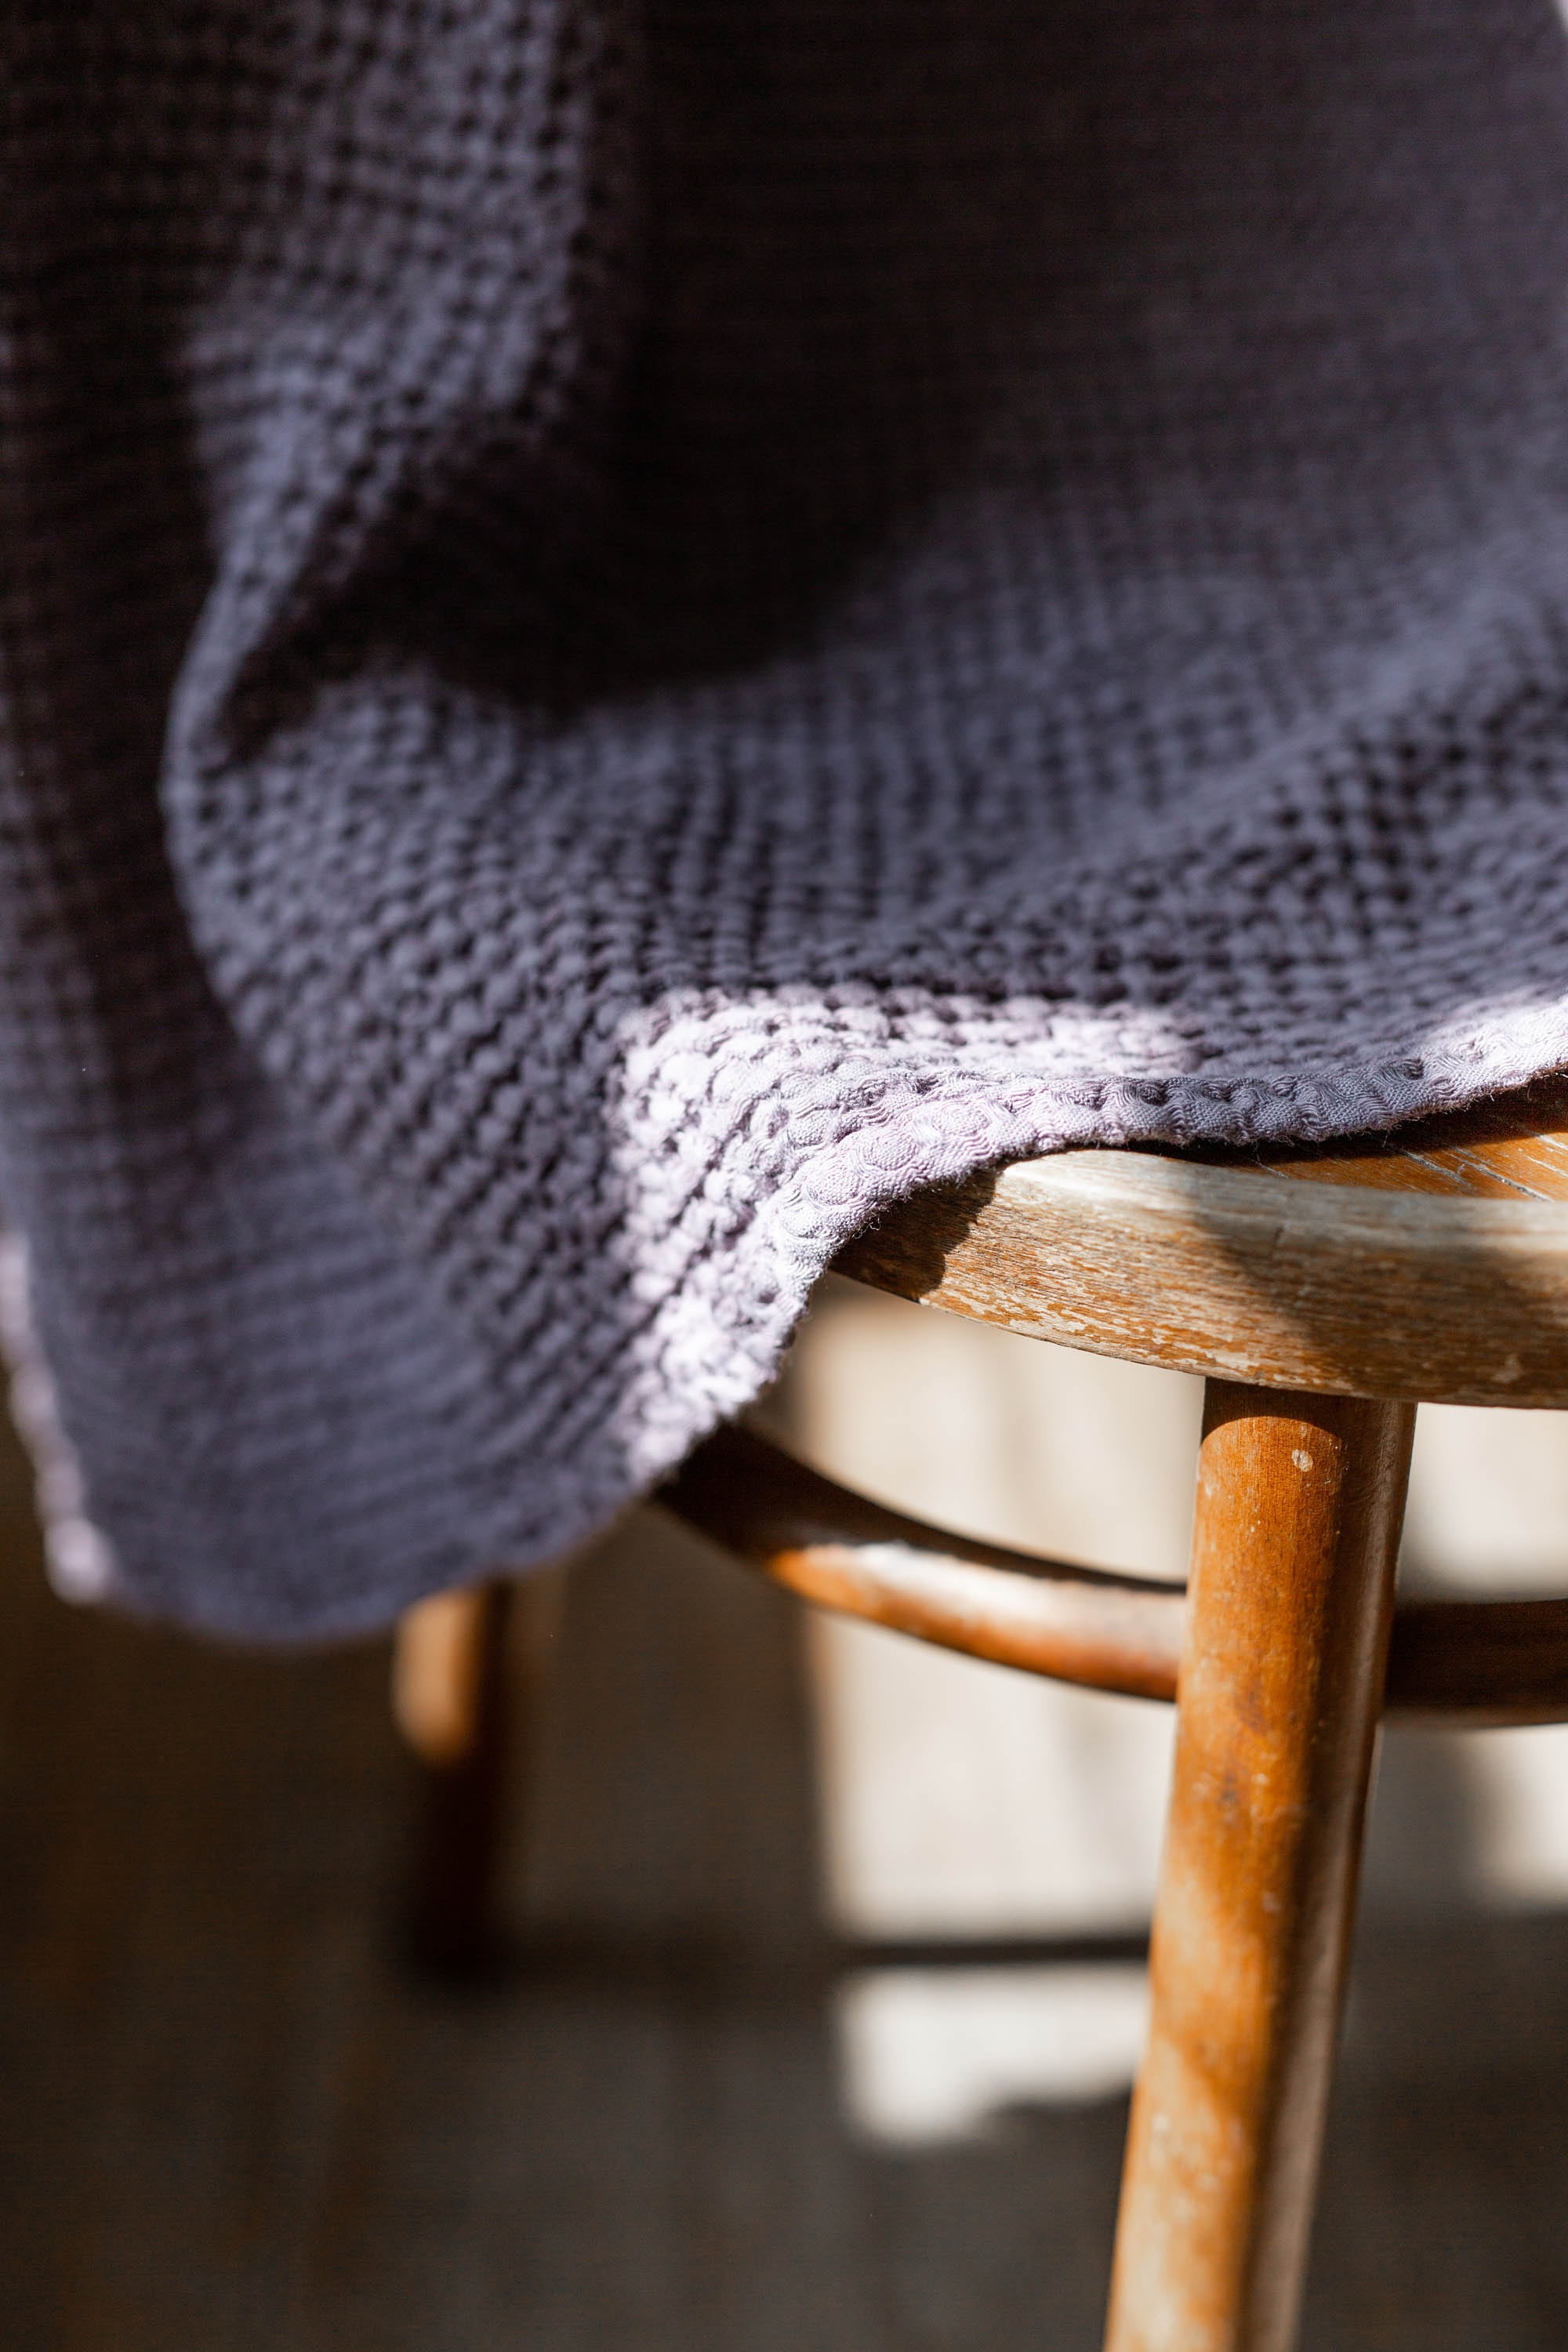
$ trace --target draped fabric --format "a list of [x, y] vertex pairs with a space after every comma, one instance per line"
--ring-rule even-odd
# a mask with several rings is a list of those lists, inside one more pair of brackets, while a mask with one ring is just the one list
[[576, 1542], [761, 1388], [835, 1246], [891, 1196], [991, 1161], [1090, 1139], [1319, 1137], [1391, 1123], [1568, 1064], [1568, 51], [1548, 0], [16, 0], [0, 20], [0, 1199], [25, 1246], [61, 1571], [143, 1609], [268, 1636], [374, 1624], [425, 1591]]

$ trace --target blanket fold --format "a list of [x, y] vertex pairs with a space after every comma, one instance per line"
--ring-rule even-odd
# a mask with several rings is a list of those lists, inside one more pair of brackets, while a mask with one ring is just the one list
[[1568, 1064], [1568, 51], [1549, 0], [1314, 0], [1312, 6], [867, 0], [189, 0], [154, 10], [23, 0], [0, 33], [0, 1199], [26, 1247], [33, 1328], [51, 1373], [66, 1570], [137, 1607], [240, 1633], [293, 1637], [376, 1624], [426, 1591], [579, 1541], [768, 1380], [823, 1265], [879, 1203], [940, 1177], [1072, 1141], [1326, 1135], [1388, 1124]]

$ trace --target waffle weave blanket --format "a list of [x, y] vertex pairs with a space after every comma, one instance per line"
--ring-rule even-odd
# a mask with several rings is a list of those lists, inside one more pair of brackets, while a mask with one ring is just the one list
[[375, 1624], [423, 1591], [581, 1539], [766, 1381], [824, 1263], [887, 1198], [987, 1162], [1090, 1139], [1310, 1137], [1389, 1124], [1568, 1063], [1568, 47], [1549, 0], [11, 0], [0, 36], [0, 1198], [26, 1248], [38, 1342], [23, 1404], [58, 1426], [47, 1476], [62, 1578], [208, 1627], [285, 1637]]

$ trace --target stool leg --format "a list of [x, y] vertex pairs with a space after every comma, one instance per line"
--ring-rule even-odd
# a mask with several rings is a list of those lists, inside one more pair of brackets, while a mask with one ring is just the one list
[[1289, 2352], [1294, 2345], [1357, 1886], [1362, 1832], [1384, 1682], [1394, 1572], [1415, 1415], [1411, 1406], [1261, 1391], [1214, 1381], [1208, 1387], [1199, 1473], [1188, 1630], [1179, 1679], [1175, 1773], [1152, 1947], [1152, 2014], [1149, 2046], [1133, 2101], [1105, 2352]]
[[407, 1935], [416, 1959], [439, 1971], [461, 1971], [481, 1966], [496, 1948], [495, 1894], [512, 1711], [507, 1651], [514, 1587], [500, 1581], [436, 1596], [407, 1612], [397, 1625], [392, 1697], [395, 1720], [422, 1767], [422, 1806], [407, 1908]]

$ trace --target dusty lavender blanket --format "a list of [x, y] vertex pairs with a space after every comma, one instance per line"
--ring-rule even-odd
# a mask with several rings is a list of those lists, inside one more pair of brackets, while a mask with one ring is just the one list
[[141, 1608], [269, 1636], [373, 1624], [427, 1589], [577, 1540], [764, 1382], [835, 1244], [891, 1194], [987, 1161], [1091, 1138], [1313, 1136], [1388, 1122], [1568, 1062], [1568, 61], [1549, 0], [451, 0], [16, 1], [0, 26], [0, 1197], [28, 1248], [34, 1318], [55, 1381], [63, 1562]]

